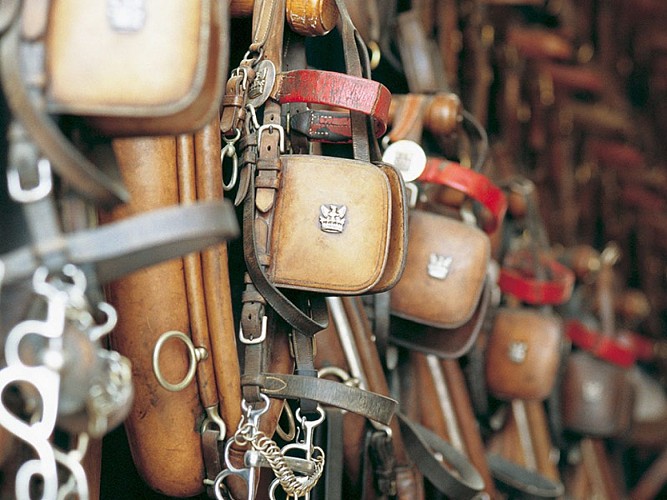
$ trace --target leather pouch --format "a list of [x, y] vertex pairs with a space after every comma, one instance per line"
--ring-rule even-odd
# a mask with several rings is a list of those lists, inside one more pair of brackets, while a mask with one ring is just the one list
[[561, 319], [556, 315], [526, 308], [502, 308], [497, 311], [486, 349], [486, 382], [489, 389], [495, 396], [504, 399], [543, 400], [551, 393], [555, 383], [560, 361], [561, 343], [563, 328]]
[[610, 437], [617, 436], [628, 429], [631, 423], [634, 403], [634, 389], [627, 370], [621, 367], [597, 358], [584, 351], [578, 351], [571, 354], [568, 358], [565, 372], [561, 387], [562, 415], [564, 427], [575, 432], [594, 437]]
[[143, 0], [130, 2], [97, 0], [82, 2], [71, 0], [51, 0], [45, 40], [48, 108], [52, 113], [84, 116], [96, 128], [109, 135], [158, 135], [191, 132], [204, 126], [217, 112], [224, 87], [227, 52], [227, 2], [216, 0], [199, 0], [184, 2], [177, 0]]
[[438, 328], [458, 328], [471, 319], [477, 307], [484, 287], [487, 268], [490, 261], [490, 245], [488, 237], [479, 229], [449, 217], [421, 210], [412, 210], [409, 221], [409, 246], [405, 269], [402, 277], [391, 293], [391, 310], [394, 315], [422, 324]]
[[392, 192], [387, 175], [381, 169], [363, 161], [308, 155], [283, 155], [281, 159], [282, 177], [275, 208], [271, 234], [272, 256], [268, 274], [276, 286], [332, 294], [361, 294], [372, 290], [380, 281], [387, 266], [392, 228]]

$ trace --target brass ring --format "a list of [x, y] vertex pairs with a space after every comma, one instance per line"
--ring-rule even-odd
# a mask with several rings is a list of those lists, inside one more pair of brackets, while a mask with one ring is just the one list
[[[168, 331], [162, 334], [156, 343], [153, 352], [152, 363], [153, 371], [158, 382], [164, 389], [173, 392], [181, 391], [191, 383], [195, 376], [196, 366], [198, 362], [208, 357], [208, 353], [204, 347], [195, 347], [190, 338], [185, 334], [179, 331], [173, 331]], [[165, 342], [172, 338], [180, 339], [186, 346], [188, 350], [189, 360], [189, 366], [188, 371], [183, 379], [179, 382], [174, 384], [166, 380], [161, 371], [159, 365], [160, 354]]]
[[373, 40], [367, 43], [367, 47], [371, 54], [370, 62], [370, 66], [371, 70], [375, 70], [378, 67], [381, 60], [381, 50], [377, 42]]

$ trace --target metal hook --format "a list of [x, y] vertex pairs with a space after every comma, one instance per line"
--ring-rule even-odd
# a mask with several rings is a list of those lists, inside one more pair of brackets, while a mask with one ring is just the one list
[[[154, 347], [152, 361], [153, 371], [158, 382], [164, 389], [173, 392], [177, 392], [182, 390], [190, 384], [194, 378], [197, 363], [208, 357], [208, 351], [202, 347], [195, 347], [190, 338], [182, 332], [173, 330], [163, 333], [159, 338]], [[159, 360], [162, 348], [168, 339], [175, 338], [183, 342], [186, 346], [188, 350], [189, 360], [189, 367], [185, 376], [180, 382], [173, 384], [166, 380], [161, 371], [159, 365]]]
[[46, 197], [52, 191], [52, 184], [51, 165], [49, 160], [45, 158], [41, 158], [37, 163], [38, 177], [38, 181], [37, 185], [31, 188], [24, 188], [21, 182], [20, 174], [16, 166], [10, 166], [7, 171], [7, 185], [9, 193], [14, 200], [20, 203], [31, 203], [36, 202]]
[[382, 53], [379, 44], [374, 40], [372, 40], [367, 43], [367, 47], [371, 54], [370, 61], [370, 70], [374, 70], [378, 67], [381, 60]]
[[286, 402], [283, 407], [283, 411], [282, 413], [286, 415], [288, 423], [288, 429], [284, 430], [281, 426], [279, 422], [276, 428], [276, 432], [279, 436], [279, 437], [285, 441], [292, 441], [296, 436], [296, 423], [294, 415], [291, 408]]
[[241, 135], [240, 129], [236, 128], [236, 132], [233, 138], [229, 139], [223, 136], [223, 139], [226, 144], [221, 151], [221, 167], [224, 167], [224, 162], [225, 158], [232, 158], [232, 173], [230, 181], [227, 183], [223, 183], [223, 191], [229, 191], [233, 189], [237, 182], [238, 176], [238, 156], [236, 151], [235, 144], [239, 139]]
[[106, 302], [100, 302], [96, 307], [105, 314], [107, 319], [106, 319], [105, 323], [89, 328], [88, 334], [91, 341], [95, 342], [112, 331], [115, 326], [116, 326], [118, 317], [115, 308], [110, 304]]

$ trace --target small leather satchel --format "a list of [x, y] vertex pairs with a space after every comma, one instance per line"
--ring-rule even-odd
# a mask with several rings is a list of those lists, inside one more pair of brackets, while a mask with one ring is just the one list
[[108, 135], [158, 135], [191, 132], [203, 127], [217, 112], [224, 87], [228, 58], [227, 2], [218, 0], [199, 0], [184, 2], [177, 0], [91, 0], [84, 2], [72, 0], [51, 0], [49, 7], [45, 39], [47, 107], [51, 113], [84, 116], [96, 128]]
[[490, 392], [502, 399], [543, 400], [551, 393], [555, 383], [560, 361], [561, 344], [563, 333], [562, 321], [557, 315], [527, 308], [502, 308], [497, 311], [486, 349], [486, 382]]
[[[420, 209], [412, 209], [409, 221], [409, 247], [403, 276], [391, 292], [391, 312], [396, 318], [392, 322], [391, 340], [397, 344], [417, 349], [444, 357], [456, 357], [464, 354], [474, 341], [481, 328], [490, 296], [487, 275], [491, 257], [490, 240], [484, 232], [475, 226], [449, 216]], [[506, 200], [501, 191], [484, 176], [452, 162], [430, 160], [418, 180], [452, 187], [478, 201], [492, 214], [487, 230], [494, 231], [506, 210]], [[404, 320], [425, 326], [409, 325]]]

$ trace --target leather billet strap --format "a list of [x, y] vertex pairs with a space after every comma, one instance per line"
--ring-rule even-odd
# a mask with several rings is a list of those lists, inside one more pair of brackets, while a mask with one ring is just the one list
[[504, 217], [507, 209], [507, 199], [503, 191], [498, 187], [486, 176], [464, 167], [457, 163], [440, 158], [431, 157], [428, 160], [424, 171], [417, 180], [421, 182], [437, 184], [454, 188], [482, 204], [490, 212], [491, 217], [483, 229], [488, 233], [494, 232]]
[[2, 67], [0, 76], [7, 101], [12, 113], [20, 120], [39, 148], [50, 160], [55, 170], [78, 192], [90, 200], [103, 206], [108, 206], [129, 200], [129, 194], [121, 182], [119, 174], [115, 170], [109, 173], [100, 169], [75, 148], [51, 118], [37, 107], [29, 93], [21, 73], [20, 62], [23, 56], [30, 57], [31, 44], [20, 44], [20, 22], [14, 22], [3, 38], [0, 47], [0, 63]]
[[575, 280], [573, 271], [553, 259], [543, 259], [542, 264], [551, 272], [551, 279], [547, 280], [528, 276], [517, 269], [510, 268], [505, 266], [501, 268], [498, 284], [502, 292], [516, 297], [526, 303], [536, 305], [560, 305], [565, 303], [571, 298]]
[[332, 406], [358, 414], [385, 425], [389, 424], [398, 404], [394, 399], [344, 384], [339, 382], [321, 378], [306, 376], [277, 373], [264, 373], [256, 377], [246, 376], [242, 377], [242, 385], [259, 385], [263, 393], [273, 398], [288, 399], [304, 398], [313, 400], [328, 406]]
[[21, 4], [20, 0], [6, 0], [0, 3], [0, 36], [8, 29], [11, 24], [15, 19], [19, 11], [19, 8]]
[[[306, 137], [308, 140], [327, 143], [349, 143], [351, 140], [351, 126], [349, 112], [314, 110], [309, 109], [293, 115], [292, 115], [289, 122], [291, 131], [296, 132]], [[374, 120], [374, 133], [377, 138], [381, 137], [386, 129], [386, 124]]]
[[628, 345], [617, 339], [606, 335], [602, 332], [589, 328], [578, 320], [572, 320], [567, 322], [565, 330], [567, 337], [571, 340], [574, 345], [591, 353], [599, 358], [622, 367], [631, 367], [636, 361], [638, 356], [637, 352], [632, 344]]
[[279, 74], [271, 96], [281, 104], [300, 103], [318, 104], [341, 108], [370, 116], [374, 120], [376, 133], [380, 136], [386, 131], [391, 100], [391, 95], [388, 89], [380, 83], [363, 77], [328, 71], [305, 69], [300, 69], [286, 72]]
[[504, 489], [508, 491], [512, 498], [538, 499], [551, 498], [557, 498], [563, 495], [564, 491], [564, 487], [562, 483], [554, 481], [534, 471], [527, 469], [505, 459], [499, 455], [495, 454], [487, 454], [487, 460], [491, 473], [500, 489]]
[[238, 235], [238, 226], [231, 204], [226, 201], [202, 202], [185, 206], [175, 206], [157, 210], [88, 230], [67, 234], [51, 241], [41, 241], [39, 246], [26, 246], [0, 256], [6, 267], [4, 283], [8, 284], [29, 278], [42, 263], [44, 254], [61, 253], [67, 257], [68, 262], [77, 265], [94, 264], [99, 283], [104, 284], [145, 267], [190, 253], [225, 240], [232, 239]]
[[[406, 449], [422, 474], [441, 492], [445, 494], [450, 498], [465, 499], [473, 498], [484, 489], [484, 481], [479, 473], [466, 457], [432, 431], [412, 421], [399, 412], [397, 415]], [[435, 454], [440, 454], [448, 465], [444, 465], [442, 461], [436, 458]]]

